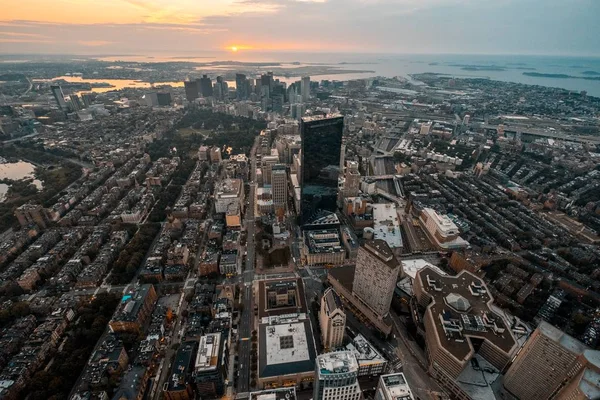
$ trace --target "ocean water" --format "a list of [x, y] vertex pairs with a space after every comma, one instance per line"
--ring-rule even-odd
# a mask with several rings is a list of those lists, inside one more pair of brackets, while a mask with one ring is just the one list
[[[187, 61], [201, 63], [214, 63], [214, 65], [198, 68], [198, 72], [213, 72], [226, 68], [218, 61], [258, 62], [263, 63], [281, 63], [283, 67], [290, 68], [313, 64], [329, 65], [351, 70], [369, 70], [374, 72], [322, 75], [311, 75], [312, 80], [344, 80], [377, 76], [392, 77], [418, 73], [431, 72], [445, 74], [456, 77], [473, 77], [561, 88], [580, 92], [585, 91], [590, 95], [600, 97], [600, 80], [587, 80], [582, 78], [600, 78], [600, 57], [535, 56], [527, 55], [459, 55], [431, 54], [427, 55], [405, 54], [300, 53], [240, 51], [235, 53], [223, 51], [221, 52], [201, 52], [190, 54], [172, 54], [113, 56], [99, 56], [98, 59], [113, 61], [118, 60], [144, 62]], [[560, 74], [568, 77], [548, 77], [528, 76], [523, 73]], [[299, 76], [279, 78], [288, 83], [298, 80]], [[268, 71], [270, 66], [266, 65], [260, 70]], [[228, 70], [235, 66], [226, 66]]]
[[[474, 77], [561, 88], [577, 91], [586, 91], [590, 95], [600, 97], [600, 80], [586, 80], [580, 78], [589, 77], [600, 78], [600, 57], [533, 56], [529, 55], [457, 55], [431, 54], [427, 55], [322, 53], [257, 52], [251, 51], [240, 51], [236, 53], [230, 52], [212, 52], [184, 55], [180, 54], [166, 55], [118, 56], [101, 57], [108, 60], [125, 60], [150, 62], [169, 61], [191, 61], [203, 63], [222, 61], [261, 62], [272, 62], [285, 63], [288, 68], [290, 63], [334, 65], [341, 68], [357, 70], [372, 70], [372, 73], [324, 75], [314, 76], [313, 80], [330, 79], [343, 80], [374, 76], [394, 77], [417, 73], [430, 72], [447, 74], [457, 77]], [[523, 73], [562, 74], [571, 78], [537, 77], [524, 75]], [[294, 81], [294, 77], [285, 80]]]

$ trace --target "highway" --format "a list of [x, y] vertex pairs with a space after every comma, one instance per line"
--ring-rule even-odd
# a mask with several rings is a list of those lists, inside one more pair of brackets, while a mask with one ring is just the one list
[[256, 154], [260, 137], [257, 137], [251, 152], [251, 178], [249, 198], [249, 204], [246, 210], [246, 216], [244, 222], [247, 235], [247, 253], [245, 269], [243, 273], [243, 280], [242, 293], [244, 306], [240, 317], [239, 332], [238, 336], [240, 340], [238, 350], [238, 370], [237, 391], [238, 397], [248, 397], [247, 394], [250, 390], [250, 370], [251, 348], [251, 335], [253, 324], [253, 302], [252, 283], [254, 279], [255, 245], [255, 229], [254, 212], [255, 208], [256, 168], [257, 167]]

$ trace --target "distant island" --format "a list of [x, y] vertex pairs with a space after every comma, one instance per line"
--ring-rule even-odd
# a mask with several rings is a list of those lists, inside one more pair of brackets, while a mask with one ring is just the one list
[[552, 78], [565, 79], [571, 78], [571, 76], [566, 74], [547, 73], [531, 72], [523, 72], [523, 75], [527, 76], [538, 77]]
[[[574, 76], [566, 74], [545, 73], [531, 72], [523, 72], [523, 75], [527, 76], [536, 77], [550, 78], [561, 79], [573, 79], [596, 80], [600, 80], [600, 76], [587, 76], [583, 77], [579, 76]], [[594, 72], [592, 71], [587, 71], [590, 72]]]

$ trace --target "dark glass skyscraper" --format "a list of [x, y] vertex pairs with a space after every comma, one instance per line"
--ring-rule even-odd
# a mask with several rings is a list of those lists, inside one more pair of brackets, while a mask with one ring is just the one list
[[337, 207], [336, 203], [338, 187], [338, 181], [344, 121], [342, 116], [328, 118], [314, 117], [308, 117], [301, 120], [302, 153], [301, 166], [301, 199], [300, 224], [304, 225], [317, 216], [320, 210], [335, 211]]
[[196, 80], [192, 80], [190, 81], [185, 81], [184, 84], [185, 92], [187, 101], [192, 102], [200, 96], [200, 81]]
[[211, 79], [206, 75], [202, 75], [204, 76], [200, 79], [200, 92], [203, 98], [204, 97], [209, 97], [213, 96], [213, 87]]

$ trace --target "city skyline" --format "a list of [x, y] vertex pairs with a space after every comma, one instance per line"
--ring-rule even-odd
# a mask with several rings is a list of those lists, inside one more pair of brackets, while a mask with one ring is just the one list
[[221, 51], [244, 53], [284, 51], [303, 52], [496, 54], [535, 54], [595, 56], [600, 54], [600, 45], [594, 39], [600, 32], [594, 17], [600, 14], [600, 4], [591, 0], [577, 0], [575, 4], [559, 0], [494, 1], [448, 0], [417, 1], [413, 0], [219, 0], [211, 1], [210, 6], [188, 0], [164, 1], [112, 0], [101, 4], [87, 0], [74, 3], [67, 0], [57, 0], [50, 10], [42, 0], [27, 0], [7, 6], [0, 20], [0, 53], [97, 54], [130, 54], [172, 52], [194, 53]]

